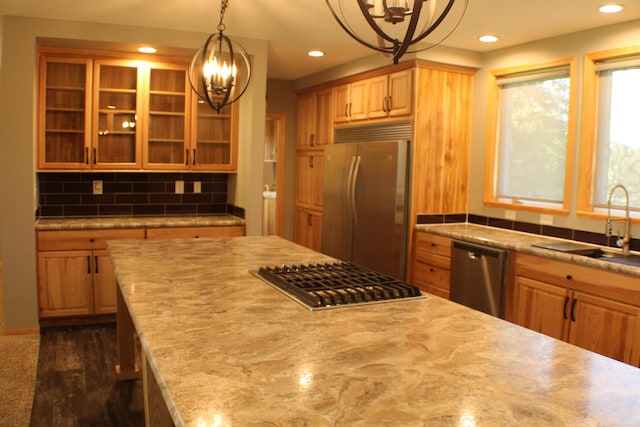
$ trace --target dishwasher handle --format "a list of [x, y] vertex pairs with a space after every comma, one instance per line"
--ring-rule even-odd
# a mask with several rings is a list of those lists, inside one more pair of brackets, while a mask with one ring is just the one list
[[480, 259], [484, 256], [495, 258], [499, 258], [505, 255], [506, 250], [494, 248], [489, 248], [485, 246], [475, 245], [471, 243], [465, 242], [455, 241], [454, 239], [452, 248], [467, 251], [469, 259]]

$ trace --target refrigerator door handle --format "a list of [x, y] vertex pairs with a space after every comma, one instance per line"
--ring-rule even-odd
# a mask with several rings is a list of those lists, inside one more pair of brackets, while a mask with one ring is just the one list
[[353, 218], [354, 214], [352, 208], [352, 197], [351, 193], [355, 162], [356, 162], [356, 157], [352, 156], [350, 164], [347, 178], [346, 189], [346, 203], [349, 211], [349, 215]]
[[356, 205], [356, 198], [355, 196], [358, 177], [359, 169], [361, 158], [360, 156], [355, 156], [355, 164], [353, 168], [351, 183], [350, 194], [350, 201], [354, 224], [357, 223], [357, 219], [358, 215]]

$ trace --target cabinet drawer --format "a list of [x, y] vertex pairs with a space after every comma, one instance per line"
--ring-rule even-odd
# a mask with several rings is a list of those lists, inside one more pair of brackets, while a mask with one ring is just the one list
[[180, 227], [158, 228], [147, 229], [147, 239], [160, 239], [183, 238], [199, 238], [232, 237], [245, 236], [244, 226], [220, 226], [218, 227]]
[[416, 251], [423, 251], [446, 257], [451, 257], [451, 239], [446, 237], [423, 232], [416, 232]]
[[106, 240], [136, 239], [145, 239], [145, 229], [106, 229], [104, 230], [98, 229], [96, 230], [63, 230], [37, 231], [37, 247], [39, 251], [68, 250], [106, 249]]
[[[434, 262], [427, 263], [419, 261], [415, 262], [414, 281], [420, 288], [430, 292], [435, 293], [440, 296], [446, 295], [447, 299], [450, 288], [450, 266], [449, 259], [445, 257], [441, 257], [433, 254], [431, 260]], [[436, 288], [443, 292], [434, 292], [431, 288]]]

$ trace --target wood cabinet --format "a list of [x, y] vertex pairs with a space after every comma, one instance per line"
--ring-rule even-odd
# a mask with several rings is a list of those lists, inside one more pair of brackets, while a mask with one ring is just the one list
[[517, 253], [512, 281], [513, 297], [513, 321], [520, 325], [606, 356], [637, 366], [640, 362], [640, 279], [633, 277], [559, 261]]
[[317, 251], [321, 251], [322, 229], [322, 212], [297, 207], [296, 206], [294, 214], [294, 240], [296, 243]]
[[450, 295], [451, 242], [450, 238], [422, 232], [417, 232], [415, 235], [415, 249], [413, 263], [413, 277], [410, 281], [424, 291], [448, 299]]
[[331, 89], [324, 89], [301, 94], [297, 100], [297, 133], [296, 144], [298, 149], [304, 149], [318, 147], [331, 143], [333, 135], [332, 114], [332, 93]]
[[345, 122], [363, 120], [367, 118], [368, 94], [368, 81], [362, 80], [337, 86], [333, 90], [334, 114], [333, 119], [334, 123], [341, 123]]
[[43, 56], [40, 61], [39, 74], [38, 135], [38, 168], [44, 168], [49, 167], [59, 169], [85, 169], [89, 167], [90, 127], [90, 108], [92, 72], [92, 61], [88, 59], [50, 56]]
[[412, 111], [413, 91], [413, 70], [408, 69], [368, 79], [368, 97], [367, 118], [371, 119], [407, 116], [411, 115]]
[[37, 243], [39, 315], [41, 319], [46, 319], [75, 316], [85, 316], [115, 313], [116, 305], [116, 282], [111, 263], [106, 251], [106, 240], [125, 239], [144, 239], [144, 229], [123, 229], [114, 230], [37, 231]]
[[322, 150], [309, 150], [301, 151], [299, 150], [296, 157], [296, 178], [295, 201], [296, 206], [314, 210], [322, 211], [322, 202], [324, 158]]
[[215, 227], [174, 227], [148, 228], [146, 232], [146, 238], [150, 239], [197, 238], [237, 237], [245, 235], [245, 226], [217, 226]]
[[40, 58], [38, 140], [38, 169], [105, 170], [192, 170], [218, 172], [234, 172], [237, 168], [238, 102], [218, 114], [194, 94], [188, 81], [188, 59], [175, 58], [170, 61], [159, 61], [130, 57], [123, 59], [115, 58], [113, 53], [89, 55], [86, 51], [76, 52], [65, 48], [66, 55], [42, 54]]

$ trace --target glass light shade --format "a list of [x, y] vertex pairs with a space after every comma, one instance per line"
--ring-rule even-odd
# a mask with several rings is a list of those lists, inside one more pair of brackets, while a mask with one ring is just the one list
[[196, 53], [191, 62], [189, 73], [189, 78], [192, 88], [201, 100], [206, 102], [218, 113], [226, 106], [238, 100], [247, 89], [251, 74], [251, 66], [249, 56], [245, 49], [238, 43], [231, 40], [220, 31], [210, 35], [201, 49]]

